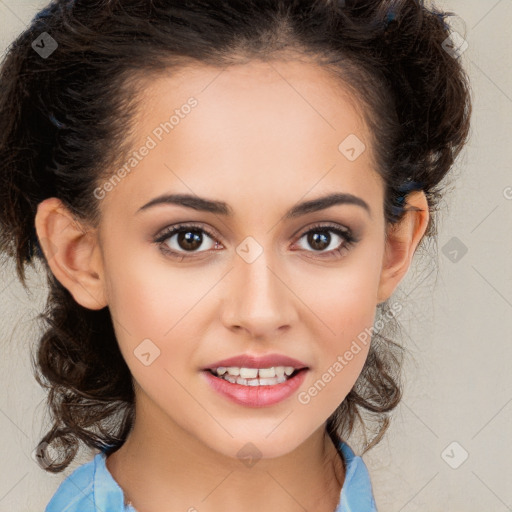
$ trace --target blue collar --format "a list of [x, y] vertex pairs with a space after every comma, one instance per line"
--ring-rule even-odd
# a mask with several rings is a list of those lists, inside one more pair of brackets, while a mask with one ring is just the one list
[[[377, 512], [369, 474], [363, 459], [355, 454], [348, 444], [341, 442], [339, 446], [345, 462], [345, 477], [337, 507], [334, 512]], [[95, 456], [96, 468], [96, 502], [100, 510], [110, 510], [110, 506], [115, 510], [127, 512], [137, 512], [130, 504], [124, 508], [124, 495], [122, 490], [108, 470], [105, 463], [106, 454], [100, 453]]]
[[[107, 454], [103, 451], [95, 455], [94, 459], [78, 467], [62, 482], [44, 512], [96, 512], [100, 510], [107, 512], [137, 512], [133, 506], [124, 504], [124, 493], [109, 471], [106, 465]], [[340, 495], [340, 499], [334, 512], [377, 512], [372, 490], [370, 478], [364, 462], [360, 456], [356, 456], [349, 446], [342, 441], [338, 447], [338, 451], [341, 455], [345, 463], [345, 477]]]

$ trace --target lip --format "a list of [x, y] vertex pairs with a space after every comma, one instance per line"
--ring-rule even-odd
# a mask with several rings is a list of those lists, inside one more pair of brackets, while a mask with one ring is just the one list
[[267, 368], [279, 366], [288, 366], [297, 369], [309, 368], [306, 364], [296, 359], [281, 354], [273, 353], [260, 356], [249, 354], [243, 354], [229, 358], [217, 361], [205, 367], [201, 368], [201, 370], [211, 370], [215, 368], [222, 367]]
[[242, 405], [252, 407], [263, 407], [272, 405], [282, 401], [289, 397], [302, 385], [309, 370], [305, 368], [296, 373], [294, 376], [282, 383], [273, 385], [253, 386], [247, 386], [239, 384], [234, 384], [215, 376], [207, 369], [201, 372], [204, 377], [213, 390], [233, 402]]

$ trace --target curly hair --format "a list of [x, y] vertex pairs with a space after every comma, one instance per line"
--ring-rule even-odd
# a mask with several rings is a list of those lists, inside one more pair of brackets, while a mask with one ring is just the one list
[[[424, 190], [431, 215], [424, 237], [436, 235], [434, 213], [441, 197], [442, 182], [467, 140], [471, 110], [469, 81], [458, 58], [445, 50], [445, 42], [451, 34], [445, 19], [455, 14], [425, 7], [422, 0], [60, 0], [54, 0], [38, 13], [7, 50], [0, 71], [0, 251], [16, 261], [16, 274], [26, 288], [26, 267], [39, 259], [45, 267], [49, 289], [45, 309], [39, 316], [44, 325], [33, 363], [37, 382], [48, 390], [47, 405], [53, 424], [38, 446], [54, 447], [59, 457], [43, 467], [48, 471], [61, 472], [75, 459], [80, 440], [89, 447], [112, 453], [123, 444], [135, 421], [133, 379], [118, 347], [108, 306], [96, 312], [80, 306], [54, 276], [40, 247], [48, 242], [37, 238], [34, 221], [38, 204], [48, 197], [58, 197], [76, 218], [96, 226], [100, 220], [98, 201], [91, 201], [95, 188], [123, 161], [132, 144], [134, 115], [141, 106], [137, 99], [151, 75], [193, 64], [223, 67], [250, 61], [306, 57], [321, 65], [357, 98], [372, 138], [376, 168], [385, 185], [384, 209], [386, 226], [400, 221], [407, 209], [407, 194], [413, 190]], [[376, 433], [365, 451], [380, 441], [389, 423], [389, 414], [398, 404], [402, 395], [401, 374], [403, 347], [388, 336], [398, 324], [391, 313], [382, 332], [374, 332], [366, 363], [352, 390], [328, 420], [326, 428], [334, 442], [350, 436], [359, 419], [366, 440], [367, 422], [376, 422]], [[54, 40], [54, 52], [43, 56], [32, 45], [43, 34], [47, 41]], [[377, 306], [381, 314], [390, 314], [389, 300]]]

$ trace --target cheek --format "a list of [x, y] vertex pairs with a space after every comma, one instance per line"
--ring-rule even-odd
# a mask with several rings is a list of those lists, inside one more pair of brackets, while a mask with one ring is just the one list
[[[324, 299], [311, 308], [321, 312], [322, 326], [314, 337], [317, 343], [315, 350], [318, 355], [315, 359], [316, 364], [303, 389], [297, 398], [299, 403], [304, 406], [313, 414], [326, 417], [330, 416], [343, 401], [356, 382], [364, 366], [371, 343], [371, 329], [374, 323], [376, 308], [374, 297], [375, 289], [373, 280], [357, 279], [357, 275], [351, 275], [350, 279], [341, 279], [337, 282], [331, 283], [329, 292]], [[331, 288], [336, 284], [341, 285], [335, 290]]]
[[[190, 328], [186, 317], [193, 315], [205, 290], [190, 281], [190, 274], [178, 270], [174, 272], [164, 271], [164, 264], [155, 264], [154, 259], [149, 263], [148, 251], [124, 249], [121, 254], [112, 243], [106, 264], [106, 274], [108, 281], [108, 294], [109, 306], [114, 322], [114, 328], [121, 352], [135, 379], [152, 379], [158, 368], [160, 374], [163, 368], [175, 369], [179, 367], [177, 361], [188, 360], [193, 347], [191, 343], [187, 343], [187, 333], [183, 331]], [[152, 372], [144, 371], [144, 362], [155, 361], [150, 364]]]
[[190, 271], [180, 269], [176, 263], [167, 263], [163, 255], [159, 252], [157, 247], [146, 242], [124, 242], [121, 252], [114, 241], [128, 240], [133, 236], [126, 232], [123, 237], [117, 232], [106, 249], [106, 277], [108, 281], [108, 294], [109, 306], [124, 331], [134, 337], [134, 341], [141, 337], [153, 337], [161, 339], [170, 331], [201, 297], [205, 292], [196, 285], [202, 281]]
[[115, 331], [121, 353], [129, 368], [134, 380], [140, 388], [152, 401], [161, 405], [166, 410], [179, 410], [182, 405], [190, 402], [190, 396], [180, 383], [186, 382], [194, 365], [194, 355], [198, 344], [193, 341], [200, 338], [194, 330], [193, 319], [200, 309], [200, 298], [207, 292], [208, 288], [195, 285], [190, 281], [190, 275], [182, 272], [162, 272], [162, 266], [144, 264], [133, 254], [112, 268], [109, 275], [111, 294], [110, 299]]
[[302, 297], [307, 297], [306, 303], [308, 308], [303, 317], [310, 319], [309, 329], [315, 331], [314, 338], [317, 344], [315, 349], [317, 353], [315, 370], [308, 382], [304, 393], [298, 397], [300, 403], [330, 414], [344, 399], [354, 385], [362, 370], [368, 354], [376, 312], [378, 283], [380, 274], [379, 260], [375, 255], [380, 253], [376, 250], [367, 253], [358, 253], [358, 258], [334, 272], [330, 272], [329, 279], [311, 278], [303, 288]]
[[[218, 284], [219, 275], [206, 265], [188, 269], [170, 268], [163, 259], [148, 265], [148, 252], [124, 249], [122, 254], [112, 253], [106, 271], [109, 282], [109, 305], [121, 351], [135, 380], [158, 401], [168, 402], [169, 407], [188, 397], [171, 376], [181, 382], [201, 358], [196, 353], [208, 327], [208, 319], [218, 319], [219, 312], [211, 302], [216, 293], [208, 297], [208, 293]], [[341, 403], [359, 376], [369, 350], [370, 338], [368, 333], [374, 321], [382, 248], [368, 244], [336, 268], [315, 267], [310, 263], [296, 267], [289, 275], [290, 282], [294, 282], [294, 291], [300, 300], [291, 295], [290, 299], [301, 311], [299, 324], [295, 326], [310, 340], [315, 368], [305, 388], [313, 407], [329, 414]], [[151, 360], [150, 368], [143, 363]]]
[[[302, 273], [302, 283], [300, 295], [310, 312], [307, 317], [312, 318], [311, 312], [315, 313], [318, 325], [323, 326], [321, 339], [326, 341], [325, 352], [330, 354], [341, 349], [367, 327], [373, 325], [377, 303], [377, 296], [380, 273], [380, 269], [377, 251], [373, 251], [373, 258], [370, 251], [365, 252], [360, 251], [344, 264], [337, 269], [332, 269], [306, 273]], [[305, 281], [304, 274], [309, 276]]]
[[325, 322], [327, 331], [331, 334], [333, 340], [345, 340], [356, 335], [358, 330], [372, 323], [376, 306], [376, 290], [375, 281], [366, 273], [359, 274], [351, 272], [350, 276], [346, 276], [331, 279], [328, 286], [324, 287], [323, 293], [312, 300], [312, 311], [319, 311], [321, 319]]

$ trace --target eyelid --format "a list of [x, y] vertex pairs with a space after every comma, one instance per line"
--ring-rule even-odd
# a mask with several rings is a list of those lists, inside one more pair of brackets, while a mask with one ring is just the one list
[[[325, 222], [319, 222], [314, 224], [301, 231], [299, 237], [297, 235], [295, 244], [310, 232], [317, 230], [318, 231], [323, 231], [332, 232], [343, 239], [343, 243], [341, 248], [318, 253], [320, 258], [323, 257], [333, 256], [337, 251], [341, 251], [345, 249], [349, 249], [356, 245], [361, 240], [361, 236], [355, 233], [351, 228], [335, 223]], [[310, 252], [314, 253], [314, 251], [305, 251]]]
[[160, 243], [173, 236], [181, 229], [196, 229], [202, 231], [212, 239], [218, 241], [221, 237], [217, 234], [215, 234], [215, 230], [205, 226], [203, 224], [192, 221], [190, 222], [179, 222], [175, 224], [169, 225], [159, 230], [156, 235], [152, 237], [154, 242]]
[[[187, 221], [169, 225], [159, 229], [152, 239], [154, 242], [165, 241], [165, 239], [171, 236], [170, 233], [175, 232], [181, 228], [194, 228], [205, 232], [209, 237], [218, 241], [222, 238], [215, 230], [200, 223], [193, 221]], [[353, 230], [346, 226], [330, 221], [326, 221], [324, 222], [317, 222], [307, 227], [295, 231], [292, 235], [294, 239], [298, 240], [314, 229], [331, 229], [341, 231], [355, 242], [359, 241], [360, 237], [356, 236]], [[296, 234], [300, 232], [300, 236]]]
[[303, 236], [311, 231], [316, 229], [321, 230], [327, 230], [340, 231], [347, 235], [347, 236], [351, 236], [355, 237], [352, 230], [346, 226], [336, 223], [332, 223], [327, 221], [325, 222], [318, 222], [313, 224], [302, 230], [299, 230], [300, 234], [297, 238], [299, 239], [303, 237]]
[[212, 228], [208, 225], [200, 221], [192, 220], [183, 220], [185, 221], [166, 222], [161, 228], [157, 229], [154, 233], [153, 238], [158, 237], [174, 229], [182, 227], [186, 227], [188, 228], [192, 227], [206, 231], [214, 232], [214, 228]]
[[[206, 227], [201, 223], [192, 221], [188, 222], [182, 222], [169, 225], [159, 231], [153, 240], [162, 252], [172, 259], [191, 262], [200, 258], [212, 256], [212, 251], [218, 250], [218, 244], [223, 245], [220, 241], [221, 237], [215, 234], [215, 230]], [[332, 232], [342, 239], [341, 244], [337, 248], [326, 251], [319, 251], [316, 256], [315, 251], [311, 251], [299, 248], [299, 252], [304, 253], [305, 257], [312, 258], [319, 261], [333, 259], [339, 260], [344, 258], [346, 254], [360, 241], [361, 236], [357, 234], [350, 228], [336, 222], [328, 221], [323, 222], [317, 222], [302, 229], [299, 236], [293, 235], [294, 239], [293, 245], [297, 244], [305, 235], [315, 230], [322, 231]], [[164, 242], [178, 233], [187, 230], [197, 230], [202, 232], [208, 236], [215, 244], [215, 249], [188, 252], [172, 249]]]

